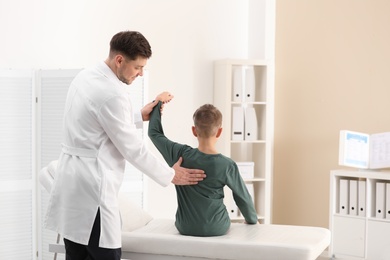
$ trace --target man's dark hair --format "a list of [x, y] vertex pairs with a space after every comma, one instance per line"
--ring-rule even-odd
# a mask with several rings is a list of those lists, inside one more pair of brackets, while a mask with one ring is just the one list
[[144, 58], [150, 58], [152, 54], [151, 47], [149, 43], [145, 37], [140, 33], [136, 31], [123, 31], [118, 33], [113, 36], [110, 42], [110, 58], [119, 53], [123, 55], [132, 60], [136, 60], [140, 56]]

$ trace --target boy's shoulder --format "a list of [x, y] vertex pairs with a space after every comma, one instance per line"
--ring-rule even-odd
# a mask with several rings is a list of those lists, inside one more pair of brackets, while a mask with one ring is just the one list
[[231, 158], [225, 155], [220, 153], [219, 155], [218, 153], [218, 157], [221, 163], [228, 166], [229, 165], [231, 167], [237, 167], [236, 162]]
[[231, 158], [221, 153], [220, 155], [222, 159], [223, 158], [225, 160], [230, 162], [231, 163], [236, 164], [234, 160]]

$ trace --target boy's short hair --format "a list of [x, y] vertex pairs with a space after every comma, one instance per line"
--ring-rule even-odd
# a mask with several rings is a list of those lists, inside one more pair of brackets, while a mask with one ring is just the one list
[[222, 124], [222, 113], [214, 106], [210, 104], [205, 104], [196, 110], [193, 116], [194, 125], [198, 136], [200, 137], [207, 138], [212, 136], [215, 135]]
[[149, 43], [145, 37], [140, 33], [136, 31], [123, 31], [118, 33], [113, 36], [110, 42], [110, 57], [112, 57], [118, 53], [119, 53], [127, 57], [128, 59], [135, 60], [140, 56], [144, 58], [150, 58], [152, 54], [151, 47]]

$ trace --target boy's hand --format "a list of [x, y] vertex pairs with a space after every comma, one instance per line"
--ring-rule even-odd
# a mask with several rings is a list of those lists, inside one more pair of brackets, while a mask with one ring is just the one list
[[143, 121], [149, 121], [150, 117], [150, 114], [153, 109], [158, 103], [160, 100], [163, 104], [160, 109], [161, 115], [163, 110], [164, 104], [170, 102], [173, 98], [174, 97], [171, 93], [167, 92], [163, 92], [157, 96], [156, 99], [149, 103], [144, 106], [141, 110], [142, 117]]
[[173, 98], [174, 97], [171, 93], [167, 92], [163, 92], [157, 96], [155, 100], [160, 101], [164, 104], [170, 102]]

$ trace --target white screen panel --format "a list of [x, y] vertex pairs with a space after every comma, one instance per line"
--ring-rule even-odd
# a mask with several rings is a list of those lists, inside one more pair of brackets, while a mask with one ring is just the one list
[[[38, 72], [37, 81], [40, 88], [40, 130], [38, 131], [40, 143], [40, 168], [46, 166], [50, 161], [58, 159], [61, 150], [62, 134], [62, 128], [63, 112], [68, 88], [71, 82], [80, 70], [43, 70]], [[42, 228], [41, 235], [41, 259], [46, 260], [53, 259], [53, 253], [48, 252], [48, 245], [51, 243], [55, 243], [57, 239], [57, 233]], [[46, 190], [41, 189], [41, 223], [42, 227], [48, 204], [49, 196]], [[64, 255], [60, 253], [57, 257], [58, 260], [64, 259]], [[62, 238], [60, 242], [62, 243]]]
[[33, 194], [35, 193], [33, 173], [33, 163], [34, 157], [33, 152], [33, 137], [34, 133], [33, 128], [33, 95], [34, 91], [33, 80], [33, 75], [31, 70], [0, 70], [0, 232], [0, 259], [8, 259], [19, 260], [33, 259], [34, 250], [34, 236], [35, 228], [34, 223], [35, 219], [33, 206], [35, 198]]
[[8, 259], [19, 260], [33, 259], [33, 252], [32, 233], [33, 229], [32, 224], [32, 191], [30, 190], [21, 190], [23, 191], [0, 192], [0, 248], [0, 259]]
[[21, 71], [18, 75], [14, 70], [7, 75], [5, 70], [0, 73], [0, 152], [0, 181], [31, 179], [32, 173], [31, 169], [32, 159], [31, 153], [32, 147], [32, 75], [31, 71]]

